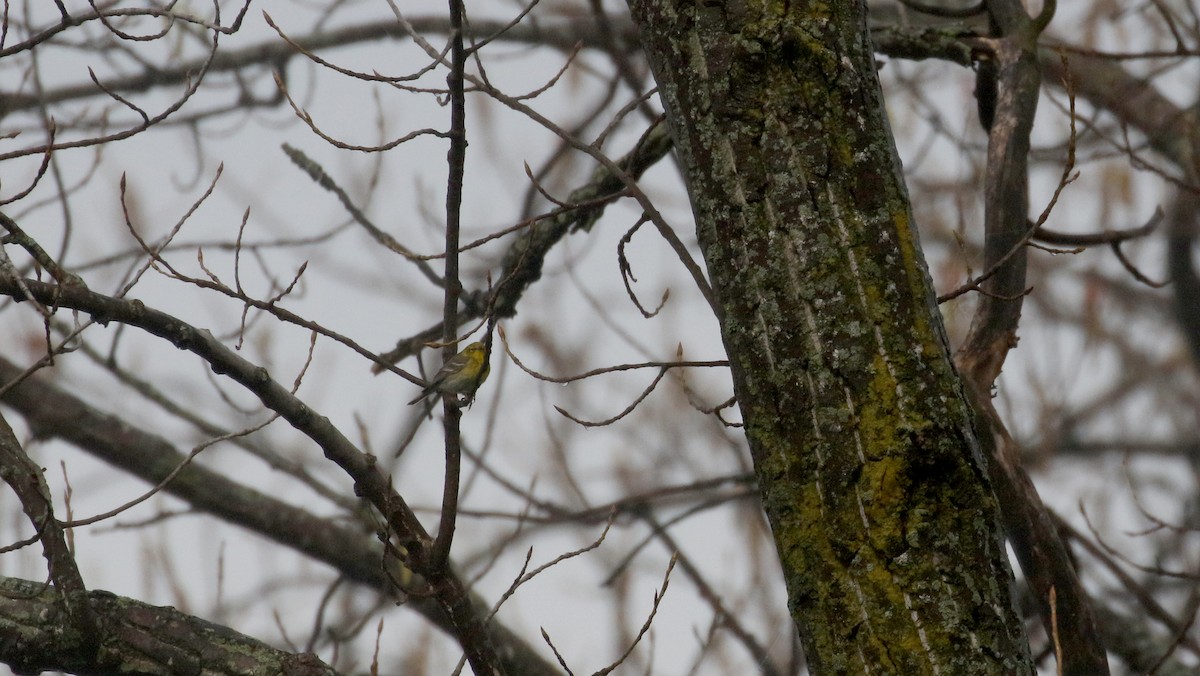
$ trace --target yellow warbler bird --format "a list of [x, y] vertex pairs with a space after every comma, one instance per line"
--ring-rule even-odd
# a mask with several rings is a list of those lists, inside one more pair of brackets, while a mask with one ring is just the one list
[[434, 376], [418, 397], [408, 403], [412, 405], [435, 393], [447, 393], [472, 395], [490, 374], [490, 366], [487, 361], [486, 349], [481, 342], [473, 342], [445, 363]]

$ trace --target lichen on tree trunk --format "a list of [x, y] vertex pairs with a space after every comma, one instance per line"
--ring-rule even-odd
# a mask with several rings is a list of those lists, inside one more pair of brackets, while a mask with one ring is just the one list
[[1010, 597], [1011, 574], [999, 530], [997, 511], [958, 376], [954, 371], [915, 230], [878, 84], [862, 3], [629, 0], [668, 113], [693, 205], [700, 243], [718, 303], [722, 330], [767, 515], [774, 532], [794, 617], [814, 673], [971, 674], [1032, 674], [1027, 644]]

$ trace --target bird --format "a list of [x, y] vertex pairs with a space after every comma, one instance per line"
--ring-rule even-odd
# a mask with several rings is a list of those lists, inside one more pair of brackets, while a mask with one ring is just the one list
[[490, 372], [486, 349], [482, 342], [472, 342], [443, 365], [416, 398], [408, 403], [413, 405], [435, 393], [452, 393], [458, 395], [473, 395], [478, 388], [487, 378]]

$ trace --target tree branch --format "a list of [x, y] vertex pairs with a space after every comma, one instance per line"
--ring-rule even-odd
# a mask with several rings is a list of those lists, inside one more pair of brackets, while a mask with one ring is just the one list
[[[346, 528], [236, 482], [194, 463], [183, 468], [163, 490], [199, 510], [244, 528], [330, 566], [350, 580], [391, 596], [393, 580], [412, 580], [413, 586], [399, 591], [416, 592], [420, 584], [391, 557], [383, 561], [383, 552], [373, 536], [364, 535], [361, 529]], [[140, 429], [136, 424], [96, 410], [75, 396], [34, 376], [5, 392], [0, 402], [20, 413], [38, 438], [60, 438], [147, 482], [156, 485], [183, 462], [185, 455], [164, 439]], [[546, 662], [527, 643], [494, 619], [487, 627], [509, 673], [552, 676], [559, 671]], [[448, 633], [453, 633], [449, 619], [432, 597], [411, 594], [405, 604]], [[24, 370], [0, 357], [0, 382], [7, 382], [21, 375]], [[479, 612], [485, 612], [489, 604], [471, 593], [471, 604]]]
[[82, 599], [92, 607], [105, 630], [96, 660], [81, 659], [64, 638], [61, 600], [56, 592], [39, 583], [15, 578], [0, 577], [0, 662], [11, 666], [19, 673], [37, 673], [44, 670], [62, 670], [81, 676], [105, 676], [115, 673], [160, 674], [164, 676], [198, 673], [233, 676], [239, 674], [286, 674], [290, 676], [337, 676], [337, 672], [311, 653], [291, 653], [279, 650], [225, 627], [182, 613], [172, 607], [157, 607], [102, 591], [85, 592]]
[[[32, 280], [21, 280], [0, 276], [0, 293], [22, 299], [23, 287], [44, 304], [84, 311], [100, 322], [114, 321], [140, 328], [204, 359], [216, 373], [229, 377], [257, 396], [266, 407], [274, 411], [319, 445], [327, 458], [339, 465], [354, 481], [356, 493], [368, 500], [383, 516], [399, 546], [408, 556], [406, 564], [423, 575], [429, 568], [430, 537], [403, 498], [393, 490], [391, 480], [376, 467], [374, 458], [361, 452], [326, 418], [318, 414], [272, 379], [266, 369], [250, 363], [215, 339], [209, 332], [195, 328], [168, 314], [145, 307], [140, 301], [125, 301], [101, 295], [76, 286], [59, 286]], [[434, 598], [447, 614], [453, 634], [475, 663], [494, 664], [497, 660], [482, 624], [482, 616], [471, 603], [462, 582], [447, 570], [437, 575]]]

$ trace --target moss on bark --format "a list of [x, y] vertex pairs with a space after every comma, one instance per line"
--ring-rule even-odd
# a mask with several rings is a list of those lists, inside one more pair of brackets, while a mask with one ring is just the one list
[[954, 371], [909, 208], [859, 3], [740, 1], [706, 3], [630, 0], [668, 113], [688, 184], [701, 246], [719, 306], [722, 329], [766, 510], [773, 529], [795, 618], [814, 673], [973, 674], [1032, 674], [1027, 645], [1009, 596], [1010, 573], [1000, 535], [997, 512], [959, 381]]

